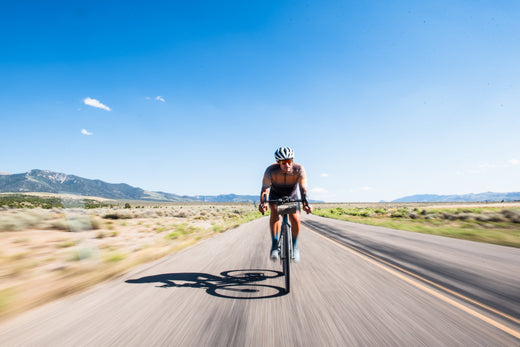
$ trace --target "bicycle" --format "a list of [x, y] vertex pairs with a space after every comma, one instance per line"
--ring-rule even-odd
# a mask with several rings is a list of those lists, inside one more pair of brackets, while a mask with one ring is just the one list
[[285, 287], [286, 293], [290, 293], [290, 262], [293, 257], [293, 248], [291, 228], [289, 221], [289, 215], [296, 213], [299, 209], [299, 203], [301, 202], [308, 205], [307, 199], [299, 200], [287, 198], [283, 198], [269, 201], [266, 198], [262, 203], [276, 203], [278, 214], [282, 216], [282, 223], [280, 231], [280, 235], [278, 245], [278, 249], [282, 266], [282, 273], [285, 278]]

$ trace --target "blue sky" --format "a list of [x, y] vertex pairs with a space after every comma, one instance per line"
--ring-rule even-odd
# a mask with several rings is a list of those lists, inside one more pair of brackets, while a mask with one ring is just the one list
[[46, 169], [114, 183], [123, 182], [146, 189], [186, 195], [258, 194], [264, 169], [273, 162], [274, 149], [283, 144], [295, 148], [295, 160], [306, 167], [311, 198], [328, 201], [369, 201], [392, 200], [407, 195], [427, 193], [438, 194], [520, 191], [520, 26], [518, 1], [276, 1], [20, 1], [3, 4], [0, 16], [0, 172], [19, 173], [34, 169]]

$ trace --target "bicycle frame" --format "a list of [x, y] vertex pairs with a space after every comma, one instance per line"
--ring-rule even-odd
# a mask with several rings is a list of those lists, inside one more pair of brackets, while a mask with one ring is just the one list
[[287, 198], [271, 201], [264, 200], [264, 202], [273, 203], [277, 205], [277, 213], [282, 216], [282, 224], [280, 228], [280, 236], [278, 245], [279, 249], [280, 259], [282, 266], [282, 271], [285, 278], [285, 285], [286, 293], [290, 293], [290, 263], [293, 258], [293, 250], [291, 226], [289, 222], [289, 215], [296, 213], [299, 209], [299, 202], [309, 205], [306, 199], [300, 200], [292, 200]]

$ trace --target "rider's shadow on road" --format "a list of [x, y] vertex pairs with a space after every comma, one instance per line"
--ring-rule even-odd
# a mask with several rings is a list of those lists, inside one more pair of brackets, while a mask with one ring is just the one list
[[271, 298], [285, 295], [285, 290], [277, 286], [266, 284], [258, 284], [260, 282], [282, 276], [282, 273], [274, 270], [252, 270], [232, 270], [223, 272], [219, 276], [203, 273], [176, 273], [162, 274], [127, 280], [126, 283], [138, 284], [149, 283], [163, 283], [155, 287], [164, 288], [170, 288], [174, 287], [179, 288], [204, 288], [208, 294], [217, 297], [239, 299], [260, 299]]

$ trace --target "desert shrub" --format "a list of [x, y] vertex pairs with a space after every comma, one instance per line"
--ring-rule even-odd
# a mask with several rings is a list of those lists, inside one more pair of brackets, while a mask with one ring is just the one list
[[66, 248], [71, 247], [75, 245], [76, 245], [76, 241], [72, 240], [67, 240], [69, 241], [64, 241], [60, 243], [57, 244], [56, 247], [61, 248]]
[[135, 211], [135, 218], [155, 218], [160, 214], [158, 213], [162, 213], [162, 211], [158, 211], [150, 209], [144, 209], [140, 211]]
[[486, 222], [502, 222], [507, 221], [506, 217], [504, 215], [497, 213], [488, 213], [486, 214], [482, 214], [478, 215], [476, 219], [479, 221]]
[[51, 223], [50, 224], [48, 228], [51, 229], [53, 229], [67, 231], [69, 230], [69, 227], [67, 221], [63, 219], [59, 219], [61, 220], [56, 220]]
[[352, 216], [358, 216], [367, 217], [371, 214], [369, 209], [361, 208], [353, 208], [345, 209], [341, 208], [337, 208], [332, 210], [331, 209], [331, 213], [335, 213], [338, 215], [342, 215], [344, 214]]
[[339, 215], [339, 216], [344, 214], [345, 212], [345, 210], [344, 209], [340, 207], [336, 207], [336, 208], [330, 210], [330, 213], [334, 215]]
[[175, 215], [175, 217], [184, 218], [188, 217], [188, 213], [185, 211], [181, 211]]
[[368, 209], [358, 209], [360, 210], [356, 211], [356, 215], [358, 216], [365, 217], [369, 217], [371, 215], [371, 211]]
[[506, 209], [508, 210], [502, 210], [501, 212], [506, 218], [515, 223], [520, 223], [520, 210], [510, 209]]
[[461, 213], [457, 214], [457, 219], [462, 220], [476, 220], [478, 216], [478, 214], [472, 213]]
[[186, 235], [191, 233], [196, 230], [197, 230], [197, 228], [192, 226], [188, 226], [188, 224], [184, 223], [185, 224], [178, 225], [176, 230], [182, 234], [182, 235]]
[[181, 236], [181, 233], [177, 231], [175, 231], [168, 233], [165, 237], [165, 239], [172, 240], [177, 238]]
[[70, 260], [73, 261], [78, 261], [88, 259], [92, 257], [94, 253], [92, 248], [88, 247], [80, 246], [82, 247], [77, 247], [75, 251], [71, 254]]
[[13, 215], [3, 215], [5, 216], [0, 216], [0, 231], [14, 231], [23, 230], [23, 227], [17, 218]]
[[51, 228], [54, 229], [72, 232], [92, 230], [93, 229], [92, 225], [87, 215], [82, 218], [76, 218], [64, 219], [56, 220], [51, 223]]
[[442, 219], [453, 221], [459, 218], [458, 217], [456, 214], [454, 214], [446, 212], [442, 212], [444, 213], [440, 213], [438, 216]]
[[419, 218], [419, 214], [415, 212], [411, 212], [410, 214], [409, 212], [409, 216], [411, 219], [415, 219]]
[[9, 211], [0, 215], [0, 231], [18, 231], [27, 229], [32, 228], [39, 228], [44, 223], [45, 219], [45, 215], [37, 210], [17, 210], [13, 211]]
[[107, 214], [102, 217], [105, 219], [111, 219], [115, 220], [121, 218], [121, 216], [119, 214], [115, 213], [109, 213], [111, 214]]
[[106, 214], [102, 217], [105, 219], [131, 219], [132, 217], [131, 215], [127, 213], [115, 212], [113, 213]]
[[124, 260], [126, 256], [125, 254], [118, 252], [113, 252], [103, 255], [103, 261], [106, 262], [118, 262]]
[[101, 221], [97, 218], [93, 216], [89, 216], [91, 227], [95, 230], [100, 229], [101, 225]]
[[392, 212], [390, 216], [393, 218], [404, 218], [408, 217], [409, 213], [408, 209], [406, 208], [400, 208]]

